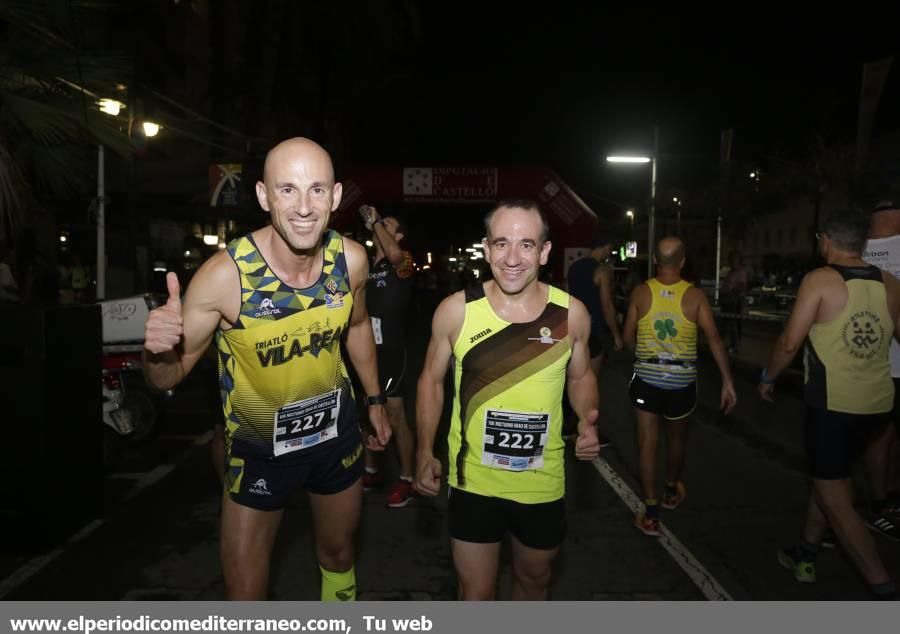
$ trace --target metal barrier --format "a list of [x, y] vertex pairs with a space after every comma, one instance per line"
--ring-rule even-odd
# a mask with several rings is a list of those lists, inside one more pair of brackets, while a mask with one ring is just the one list
[[774, 315], [752, 314], [752, 310], [750, 314], [739, 313], [723, 312], [714, 307], [713, 308], [714, 316], [718, 318], [731, 319], [737, 319], [745, 321], [758, 321], [782, 323], [787, 321], [789, 315]]

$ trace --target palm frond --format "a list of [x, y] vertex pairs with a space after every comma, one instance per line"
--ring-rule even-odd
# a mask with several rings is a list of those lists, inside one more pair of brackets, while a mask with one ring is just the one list
[[[28, 185], [17, 163], [6, 146], [0, 140], [0, 234], [13, 235], [17, 226], [22, 222]], [[0, 239], [7, 237], [0, 235]]]

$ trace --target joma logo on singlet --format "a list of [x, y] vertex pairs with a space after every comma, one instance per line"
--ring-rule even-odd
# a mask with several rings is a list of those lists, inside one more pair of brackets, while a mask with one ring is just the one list
[[336, 330], [326, 330], [320, 333], [310, 333], [308, 345], [302, 345], [300, 338], [295, 338], [288, 347], [286, 338], [281, 339], [282, 345], [271, 345], [274, 340], [258, 343], [256, 351], [261, 367], [278, 366], [288, 362], [295, 357], [301, 357], [306, 353], [311, 352], [315, 354], [319, 350], [331, 347], [336, 342], [340, 340], [342, 330], [339, 326]]
[[470, 344], [484, 337], [493, 331], [489, 328], [476, 334], [470, 338]]

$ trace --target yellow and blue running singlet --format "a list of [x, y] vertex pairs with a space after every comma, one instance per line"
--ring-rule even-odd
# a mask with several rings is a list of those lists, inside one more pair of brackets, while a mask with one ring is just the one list
[[250, 235], [236, 239], [226, 247], [240, 273], [242, 298], [239, 318], [231, 329], [216, 331], [221, 394], [226, 428], [226, 446], [230, 455], [235, 444], [241, 445], [241, 454], [302, 459], [328, 447], [336, 438], [349, 434], [357, 424], [351, 386], [340, 350], [340, 338], [348, 327], [353, 301], [341, 234], [330, 230], [323, 234], [323, 264], [321, 274], [316, 283], [306, 289], [295, 289], [282, 282], [269, 267]]

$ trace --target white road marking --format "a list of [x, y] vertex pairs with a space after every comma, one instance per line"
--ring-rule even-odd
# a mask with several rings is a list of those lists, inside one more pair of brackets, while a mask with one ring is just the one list
[[[675, 562], [689, 577], [708, 600], [729, 601], [734, 600], [724, 588], [671, 532], [666, 526], [661, 524], [660, 529], [661, 535], [657, 539], [662, 547], [670, 554]], [[634, 515], [643, 509], [643, 504], [637, 494], [631, 489], [605, 460], [598, 457], [592, 462], [596, 469]]]

